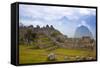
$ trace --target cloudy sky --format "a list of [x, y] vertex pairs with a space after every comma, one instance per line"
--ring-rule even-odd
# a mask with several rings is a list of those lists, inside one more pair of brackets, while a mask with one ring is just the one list
[[89, 29], [92, 33], [94, 37], [95, 36], [96, 26], [96, 11], [95, 9], [87, 8], [82, 8], [68, 7], [64, 7], [50, 6], [46, 6], [32, 5], [28, 5], [20, 4], [19, 7], [19, 22], [22, 23], [27, 26], [29, 25], [33, 25], [35, 27], [36, 25], [40, 25], [40, 27], [42, 27], [48, 24], [49, 25], [53, 25], [54, 27], [55, 28], [61, 32], [62, 33], [66, 35], [68, 35], [68, 37], [73, 37], [75, 32], [76, 28], [82, 25], [83, 25], [89, 28]]

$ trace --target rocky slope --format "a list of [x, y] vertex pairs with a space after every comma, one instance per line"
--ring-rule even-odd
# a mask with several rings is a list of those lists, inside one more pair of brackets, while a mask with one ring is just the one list
[[63, 47], [63, 43], [64, 43], [66, 37], [60, 32], [57, 30], [51, 25], [52, 26], [46, 25], [45, 27], [41, 27], [41, 29], [39, 25], [36, 26], [38, 27], [33, 27], [32, 25], [28, 26], [24, 26], [21, 24], [20, 23], [19, 30], [19, 42], [20, 40], [19, 44], [34, 45], [38, 48], [49, 48], [49, 50], [51, 46], [51, 48], [62, 47]]

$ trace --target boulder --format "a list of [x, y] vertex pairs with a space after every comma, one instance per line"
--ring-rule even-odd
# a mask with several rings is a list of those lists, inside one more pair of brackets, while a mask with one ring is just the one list
[[48, 60], [51, 61], [55, 61], [56, 59], [56, 57], [54, 53], [50, 53], [48, 56]]

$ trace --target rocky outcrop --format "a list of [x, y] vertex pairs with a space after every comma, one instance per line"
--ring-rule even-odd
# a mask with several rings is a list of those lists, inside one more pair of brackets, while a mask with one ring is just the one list
[[89, 29], [84, 26], [81, 26], [76, 29], [75, 36], [74, 38], [70, 38], [66, 35], [64, 35], [59, 31], [52, 26], [54, 25], [50, 25], [50, 26], [48, 25], [41, 27], [38, 25], [35, 27], [33, 25], [27, 26], [22, 25], [24, 24], [20, 24], [19, 29], [19, 44], [35, 45], [37, 49], [38, 48], [47, 48], [48, 51], [53, 50], [60, 47], [61, 48], [86, 48], [95, 49], [96, 47], [96, 43], [94, 39], [92, 38], [92, 34], [89, 30]]
[[[46, 40], [46, 41], [44, 41], [44, 42], [49, 42], [54, 45], [53, 46], [51, 46], [51, 48], [49, 48], [49, 51], [51, 49], [52, 50], [52, 49], [55, 49], [55, 47], [57, 48], [57, 47], [62, 47], [63, 45], [62, 45], [62, 42], [64, 42], [65, 39], [65, 36], [63, 34], [57, 30], [52, 25], [49, 26], [49, 25], [46, 25], [46, 26], [41, 27], [38, 25], [35, 27], [31, 25], [30, 26], [25, 26], [25, 27], [21, 26], [19, 27], [19, 35], [20, 35], [20, 37], [23, 37], [24, 40], [22, 41], [27, 42], [27, 41], [25, 41], [26, 39], [25, 37], [26, 37], [27, 33], [30, 34], [28, 31], [31, 31], [32, 35], [34, 34], [35, 35], [37, 36], [35, 37], [35, 42], [37, 42], [37, 46], [39, 46], [39, 48], [47, 48], [49, 44], [46, 44], [46, 43], [43, 44], [43, 43], [40, 42], [43, 42], [43, 40], [40, 40], [44, 38], [48, 38], [49, 39], [49, 41]], [[32, 40], [30, 39], [30, 41], [33, 41], [33, 39]], [[28, 37], [27, 39], [29, 39]], [[31, 36], [31, 35], [28, 35]], [[33, 36], [32, 37], [33, 38]], [[51, 42], [52, 42], [52, 43]], [[40, 44], [39, 44], [40, 43]], [[50, 46], [49, 46], [50, 47]], [[54, 47], [53, 47], [54, 46]]]

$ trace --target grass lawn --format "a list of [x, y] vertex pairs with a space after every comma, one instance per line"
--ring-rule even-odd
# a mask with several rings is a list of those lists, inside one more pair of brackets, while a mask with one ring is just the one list
[[[47, 60], [48, 54], [53, 53], [56, 55], [57, 60], [55, 61], [64, 61], [64, 56], [73, 57], [78, 56], [82, 56], [89, 57], [87, 56], [95, 57], [96, 54], [95, 53], [97, 52], [88, 50], [76, 49], [69, 49], [57, 48], [56, 50], [48, 51], [45, 49], [32, 49], [32, 46], [29, 46], [19, 45], [19, 64], [23, 64], [27, 63], [25, 64], [30, 63], [36, 63], [47, 62], [51, 62]], [[70, 58], [66, 61], [75, 61], [75, 58], [71, 58], [70, 60]]]

